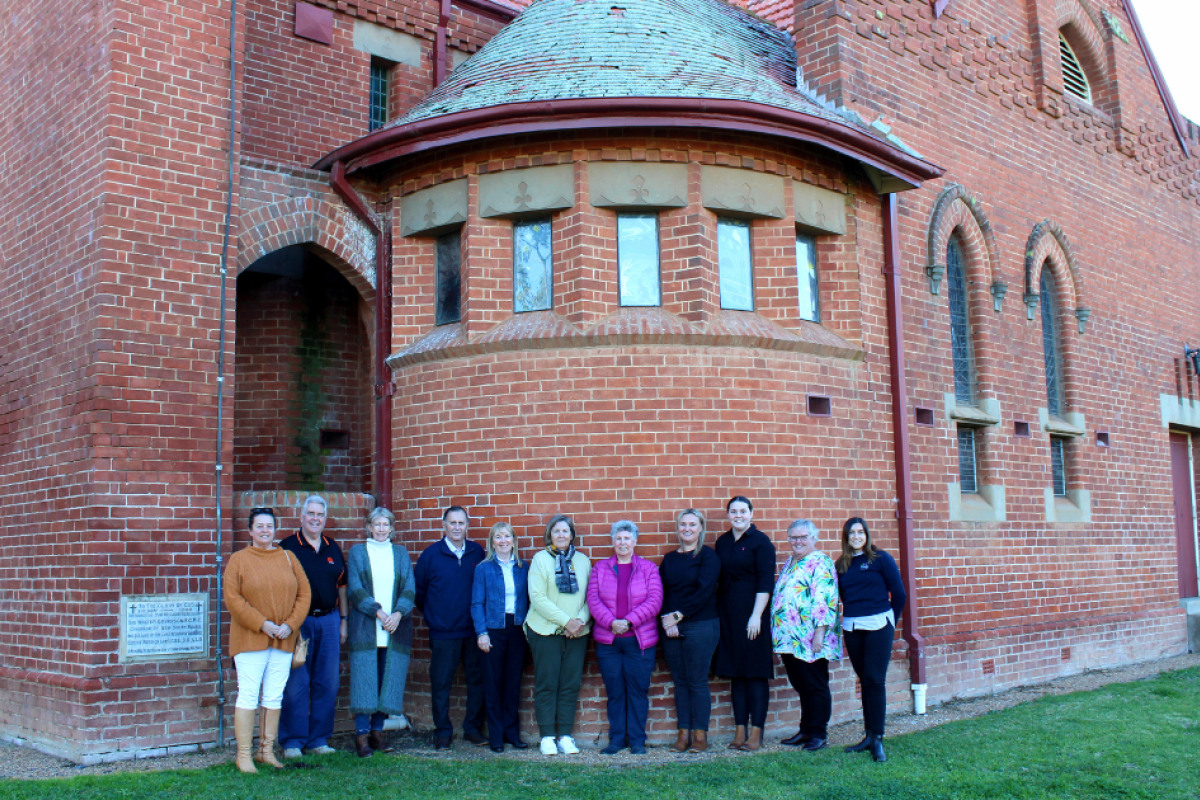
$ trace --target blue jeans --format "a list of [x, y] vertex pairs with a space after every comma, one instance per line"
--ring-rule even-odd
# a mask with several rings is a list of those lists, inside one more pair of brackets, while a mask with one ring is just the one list
[[663, 637], [660, 641], [674, 684], [674, 693], [677, 723], [677, 729], [708, 731], [710, 721], [712, 700], [708, 679], [713, 656], [720, 636], [720, 621], [715, 618], [709, 620], [693, 621], [684, 620], [678, 626], [682, 636], [677, 638]]
[[[376, 712], [372, 714], [354, 714], [356, 735], [363, 735], [373, 731], [381, 731], [388, 715], [383, 712]], [[381, 691], [388, 649], [384, 647], [377, 647], [377, 689]]]
[[612, 644], [596, 643], [596, 650], [600, 671], [606, 687], [610, 744], [621, 746], [644, 746], [646, 739], [646, 725], [649, 708], [648, 692], [655, 662], [655, 646], [641, 650], [635, 636], [615, 638]]
[[279, 729], [279, 741], [283, 748], [316, 748], [326, 745], [333, 730], [334, 714], [339, 682], [340, 648], [340, 616], [336, 609], [330, 613], [320, 617], [307, 616], [301, 627], [300, 636], [311, 640], [305, 665], [292, 670], [284, 692]]

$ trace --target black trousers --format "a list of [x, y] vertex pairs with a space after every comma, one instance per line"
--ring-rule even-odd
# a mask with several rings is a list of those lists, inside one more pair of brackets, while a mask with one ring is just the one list
[[735, 725], [748, 725], [761, 728], [765, 727], [769, 698], [769, 682], [767, 678], [755, 678], [731, 677], [731, 698]]
[[820, 659], [813, 662], [806, 662], [790, 654], [784, 653], [782, 659], [791, 686], [798, 694], [801, 707], [801, 715], [800, 732], [822, 739], [827, 738], [827, 727], [830, 719], [832, 706], [829, 684], [829, 669], [828, 660]]
[[894, 625], [888, 624], [883, 629], [872, 631], [844, 631], [843, 636], [846, 650], [861, 685], [864, 726], [866, 734], [884, 735], [886, 708], [886, 675], [891, 656], [894, 637]]
[[483, 682], [480, 661], [481, 654], [475, 637], [458, 639], [430, 639], [431, 655], [429, 669], [430, 674], [432, 715], [435, 726], [435, 735], [440, 738], [452, 736], [454, 729], [449, 712], [449, 697], [455, 674], [461, 661], [464, 667], [467, 697], [463, 728], [464, 733], [481, 733], [485, 718], [483, 696]]
[[527, 643], [523, 629], [516, 625], [513, 615], [506, 615], [504, 628], [488, 629], [492, 650], [481, 654], [489, 738], [491, 746], [500, 746], [506, 741], [513, 743], [520, 741], [519, 722], [519, 702], [521, 690], [521, 683], [527, 651]]

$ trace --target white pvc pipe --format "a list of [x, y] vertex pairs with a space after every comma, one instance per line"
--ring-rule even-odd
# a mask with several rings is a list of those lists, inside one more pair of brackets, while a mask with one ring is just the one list
[[926, 698], [927, 684], [911, 684], [911, 688], [913, 693], [914, 713], [918, 715], [922, 715], [926, 713]]

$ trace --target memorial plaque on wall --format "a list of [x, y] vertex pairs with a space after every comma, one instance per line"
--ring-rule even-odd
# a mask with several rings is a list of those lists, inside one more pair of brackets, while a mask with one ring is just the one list
[[173, 660], [208, 657], [209, 599], [206, 593], [186, 594], [136, 595], [120, 597], [120, 643], [119, 658], [121, 662]]

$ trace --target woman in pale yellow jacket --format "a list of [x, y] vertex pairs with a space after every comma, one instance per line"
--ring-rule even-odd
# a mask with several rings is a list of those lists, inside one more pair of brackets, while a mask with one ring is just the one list
[[545, 530], [545, 548], [532, 558], [528, 580], [529, 608], [525, 628], [535, 673], [535, 712], [540, 731], [542, 753], [548, 755], [559, 753], [573, 755], [579, 752], [572, 736], [591, 620], [586, 600], [586, 593], [591, 567], [589, 559], [575, 549], [576, 533], [573, 519], [560, 513], [550, 519]]

